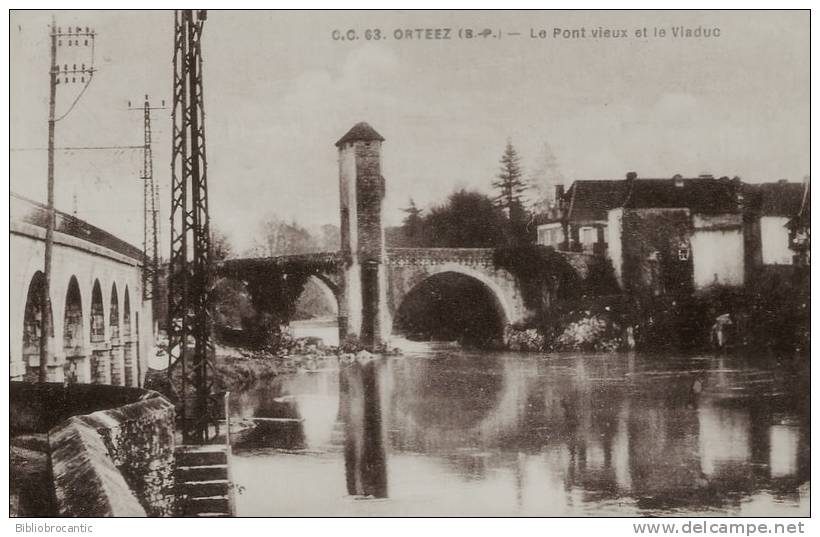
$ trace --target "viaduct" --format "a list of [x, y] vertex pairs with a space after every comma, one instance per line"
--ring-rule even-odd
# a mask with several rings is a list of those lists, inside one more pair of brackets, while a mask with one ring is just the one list
[[[51, 290], [53, 331], [48, 340], [50, 361], [47, 365], [47, 379], [52, 382], [71, 380], [79, 382], [141, 387], [147, 367], [147, 357], [154, 344], [151, 302], [142, 300], [141, 274], [143, 255], [139, 249], [106, 232], [70, 215], [56, 211]], [[40, 364], [39, 359], [40, 321], [43, 310], [40, 303], [47, 211], [45, 206], [12, 193], [10, 197], [10, 380], [37, 380]]]

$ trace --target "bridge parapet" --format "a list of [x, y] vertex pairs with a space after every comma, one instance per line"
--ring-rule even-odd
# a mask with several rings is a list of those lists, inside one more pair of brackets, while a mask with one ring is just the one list
[[[98, 245], [142, 263], [144, 258], [141, 250], [108, 232], [66, 213], [55, 209], [55, 231]], [[10, 222], [17, 223], [29, 224], [42, 228], [46, 227], [48, 220], [47, 206], [14, 193], [10, 193]]]
[[387, 264], [395, 266], [410, 266], [414, 265], [423, 266], [453, 263], [470, 266], [494, 267], [493, 254], [494, 250], [490, 248], [388, 248], [387, 253]]
[[344, 258], [341, 252], [320, 252], [314, 253], [286, 255], [256, 258], [229, 259], [216, 264], [215, 271], [218, 275], [235, 276], [258, 270], [277, 270], [285, 272], [303, 270], [309, 272], [334, 272], [339, 270], [343, 263]]

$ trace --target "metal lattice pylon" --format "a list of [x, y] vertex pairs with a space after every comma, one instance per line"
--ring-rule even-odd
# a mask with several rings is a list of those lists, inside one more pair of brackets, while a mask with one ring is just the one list
[[172, 167], [171, 244], [168, 280], [168, 300], [169, 377], [177, 398], [178, 417], [181, 422], [184, 443], [204, 443], [208, 441], [210, 425], [216, 418], [217, 406], [213, 394], [214, 371], [212, 359], [211, 324], [209, 301], [211, 287], [210, 266], [210, 232], [209, 228], [202, 78], [202, 63], [200, 41], [206, 11], [176, 10], [175, 14], [174, 69]]
[[158, 298], [159, 259], [158, 240], [159, 231], [158, 212], [158, 195], [153, 176], [151, 113], [152, 108], [146, 94], [144, 105], [144, 140], [143, 153], [144, 159], [142, 177], [144, 189], [144, 232], [143, 251], [144, 255], [143, 278], [143, 300], [151, 300]]

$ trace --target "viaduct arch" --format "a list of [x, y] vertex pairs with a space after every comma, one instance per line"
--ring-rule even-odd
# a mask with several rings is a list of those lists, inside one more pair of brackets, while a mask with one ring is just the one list
[[[53, 333], [48, 335], [50, 361], [47, 365], [47, 380], [54, 382], [70, 381], [133, 386], [140, 386], [147, 370], [147, 357], [154, 344], [151, 301], [141, 301], [142, 255], [141, 250], [104, 231], [70, 215], [56, 211], [51, 288], [52, 324]], [[42, 269], [47, 211], [44, 205], [11, 194], [10, 249], [13, 253], [10, 269], [10, 380], [37, 380], [39, 372], [40, 319], [45, 309], [38, 298], [44, 277]]]

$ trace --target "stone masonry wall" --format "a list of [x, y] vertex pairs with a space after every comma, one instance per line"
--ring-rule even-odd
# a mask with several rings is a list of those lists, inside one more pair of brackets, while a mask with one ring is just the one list
[[149, 516], [171, 516], [174, 512], [174, 409], [172, 404], [163, 397], [156, 397], [148, 400], [84, 416], [79, 418], [96, 429], [107, 448], [111, 458], [145, 509]]
[[174, 409], [171, 403], [154, 391], [121, 389], [133, 397], [133, 392], [141, 392], [141, 400], [110, 409], [72, 417], [59, 424], [48, 433], [58, 507], [61, 514], [68, 516], [172, 516], [174, 512]]
[[114, 464], [102, 439], [94, 428], [78, 418], [71, 418], [52, 430], [49, 436], [54, 484], [59, 515], [70, 517], [144, 517], [147, 513], [131, 490], [120, 472]]
[[382, 261], [383, 249], [382, 237], [383, 233], [381, 216], [383, 199], [385, 194], [385, 186], [381, 171], [380, 142], [356, 142], [356, 183], [359, 249], [359, 262], [363, 263], [367, 261]]
[[10, 427], [12, 435], [36, 433], [44, 433], [71, 417], [130, 404], [145, 398], [157, 397], [158, 393], [147, 390], [106, 385], [46, 383], [11, 381], [9, 385], [10, 413]]

